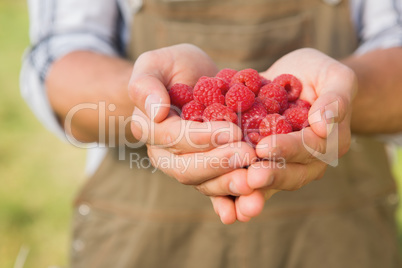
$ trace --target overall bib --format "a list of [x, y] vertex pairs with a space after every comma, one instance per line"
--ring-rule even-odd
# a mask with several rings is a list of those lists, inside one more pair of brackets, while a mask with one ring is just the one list
[[[100, 168], [79, 193], [75, 202], [72, 267], [93, 268], [131, 267], [146, 268], [191, 268], [258, 267], [281, 268], [377, 268], [381, 267], [394, 268], [400, 267], [394, 215], [396, 206], [396, 189], [383, 144], [369, 137], [356, 137], [349, 152], [341, 158], [336, 168], [329, 167], [321, 180], [312, 183], [295, 192], [280, 192], [267, 202], [262, 214], [248, 223], [238, 223], [228, 226], [222, 224], [214, 212], [210, 200], [192, 188], [181, 184], [159, 171], [152, 173], [153, 167], [147, 168], [147, 153], [145, 147], [137, 149], [121, 148], [110, 149]], [[209, 54], [221, 68], [228, 67], [237, 69], [252, 68], [263, 71], [279, 58], [289, 52], [302, 47], [314, 47], [335, 58], [345, 57], [353, 52], [357, 43], [350, 19], [348, 3], [344, 1], [335, 6], [326, 4], [318, 0], [145, 0], [141, 8], [134, 16], [129, 54], [133, 60], [145, 51], [185, 42], [197, 45]], [[119, 160], [119, 149], [125, 149], [125, 160]], [[141, 167], [129, 159], [144, 159]]]

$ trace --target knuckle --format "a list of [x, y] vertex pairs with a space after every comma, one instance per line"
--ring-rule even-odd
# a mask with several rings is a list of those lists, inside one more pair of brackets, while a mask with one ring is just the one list
[[153, 151], [151, 146], [147, 145], [147, 154], [149, 158], [152, 158], [153, 156]]
[[153, 150], [151, 146], [147, 146], [147, 155], [151, 164], [152, 164], [152, 166], [156, 167], [156, 163], [154, 157]]
[[201, 193], [205, 195], [209, 196], [210, 194], [207, 187], [206, 188], [205, 184], [201, 184], [194, 186], [195, 189]]
[[173, 176], [175, 177], [178, 182], [184, 185], [194, 185], [194, 180], [193, 182], [192, 177], [190, 173], [188, 172], [182, 172], [184, 171], [178, 168], [173, 168], [175, 169], [172, 169]]
[[349, 151], [351, 144], [351, 137], [350, 130], [347, 134], [348, 136], [344, 139], [343, 140], [341, 147], [340, 145], [339, 148], [338, 157], [342, 157], [344, 155]]
[[162, 144], [170, 147], [172, 145], [173, 141], [173, 136], [169, 128], [165, 130], [162, 133]]
[[340, 67], [340, 73], [341, 73], [343, 78], [345, 79], [345, 78], [349, 81], [353, 81], [353, 83], [356, 79], [357, 81], [355, 72], [349, 67], [343, 64], [341, 64]]
[[326, 146], [326, 141], [322, 139], [319, 140], [319, 141], [314, 144], [312, 148], [314, 153], [308, 153], [307, 156], [306, 163], [311, 163], [317, 161], [317, 153], [320, 154], [325, 154], [327, 149]]
[[189, 185], [189, 181], [187, 177], [179, 172], [175, 169], [173, 169], [172, 172], [172, 174], [176, 180], [180, 183], [184, 185]]
[[178, 144], [180, 140], [180, 136], [179, 136], [174, 132], [173, 128], [169, 127], [161, 127], [160, 126], [161, 130], [155, 132], [155, 135], [157, 135], [156, 139], [160, 145], [166, 148], [173, 149], [174, 146]]
[[[326, 147], [327, 147], [326, 141], [322, 139], [320, 139], [318, 143], [317, 141], [316, 148], [315, 147], [316, 151], [317, 152], [323, 154], [325, 154], [327, 149]], [[311, 155], [314, 159], [316, 159], [315, 156]]]
[[206, 137], [207, 134], [203, 133], [194, 133], [197, 135], [193, 135], [189, 136], [191, 138], [191, 142], [194, 144], [199, 145], [204, 145], [208, 139]]
[[173, 147], [171, 147], [167, 149], [169, 152], [176, 155], [180, 155], [184, 154], [184, 150], [179, 148]]
[[140, 63], [145, 62], [145, 63], [150, 61], [156, 59], [157, 55], [155, 54], [157, 54], [156, 50], [150, 50], [152, 51], [147, 51], [143, 53], [138, 57], [136, 62]]
[[324, 167], [319, 173], [315, 179], [315, 180], [319, 180], [322, 179], [326, 171], [327, 165], [324, 165]]
[[336, 102], [338, 106], [338, 111], [343, 114], [346, 114], [348, 112], [349, 108], [349, 100], [346, 99], [345, 96], [336, 95], [334, 102]]
[[137, 99], [134, 97], [136, 97], [144, 91], [142, 87], [142, 86], [147, 79], [148, 79], [147, 75], [142, 74], [140, 75], [133, 75], [133, 76], [129, 83], [128, 87], [129, 91], [134, 99]]
[[293, 186], [291, 190], [291, 191], [295, 191], [301, 189], [305, 184], [306, 186], [307, 180], [307, 176], [306, 172], [307, 173], [305, 169], [304, 169], [298, 174], [300, 174], [295, 185], [293, 185]]

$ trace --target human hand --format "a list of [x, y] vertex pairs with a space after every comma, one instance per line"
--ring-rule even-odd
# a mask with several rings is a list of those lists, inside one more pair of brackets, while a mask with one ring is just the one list
[[[234, 202], [230, 195], [250, 194], [252, 190], [248, 187], [245, 178], [246, 170], [241, 168], [250, 164], [256, 159], [254, 148], [243, 142], [239, 142], [242, 138], [241, 129], [234, 124], [227, 122], [214, 122], [202, 123], [182, 120], [174, 110], [170, 108], [170, 101], [167, 89], [177, 82], [192, 85], [203, 75], [214, 76], [217, 72], [217, 68], [211, 59], [203, 52], [195, 46], [183, 44], [145, 53], [136, 60], [129, 88], [129, 94], [135, 106], [132, 123], [132, 132], [135, 138], [147, 144], [150, 161], [157, 167], [183, 184], [192, 185], [202, 193], [211, 197], [214, 207], [219, 207], [223, 204], [230, 209], [219, 210], [222, 221], [229, 224], [236, 220], [232, 213], [226, 213], [234, 208]], [[161, 159], [168, 160], [169, 165], [159, 165]], [[232, 159], [236, 157], [236, 164]]]
[[301, 131], [267, 137], [260, 141], [256, 148], [256, 153], [259, 158], [264, 158], [264, 161], [254, 163], [247, 169], [247, 183], [254, 191], [249, 195], [238, 196], [235, 202], [235, 211], [237, 219], [247, 220], [260, 214], [266, 200], [276, 193], [283, 190], [290, 191], [296, 190], [313, 181], [319, 179], [324, 175], [327, 165], [337, 163], [337, 159], [346, 153], [349, 149], [351, 136], [350, 130], [351, 102], [357, 90], [357, 84], [355, 76], [352, 70], [335, 60], [313, 49], [301, 49], [288, 54], [280, 59], [262, 75], [268, 79], [273, 79], [280, 74], [287, 73], [293, 74], [301, 80], [303, 88], [300, 98], [313, 104], [310, 110], [309, 117], [310, 126]]
[[200, 76], [214, 76], [217, 72], [217, 68], [213, 61], [201, 50], [195, 46], [187, 44], [182, 44], [143, 53], [137, 60], [134, 66], [132, 76], [129, 85], [129, 95], [135, 106], [131, 130], [132, 129], [133, 136], [147, 144], [163, 146], [168, 151], [176, 154], [180, 154], [207, 151], [220, 145], [241, 140], [241, 132], [239, 128], [228, 122], [213, 122], [209, 125], [188, 123], [182, 120], [170, 105], [170, 98], [167, 89], [176, 83], [194, 85]]

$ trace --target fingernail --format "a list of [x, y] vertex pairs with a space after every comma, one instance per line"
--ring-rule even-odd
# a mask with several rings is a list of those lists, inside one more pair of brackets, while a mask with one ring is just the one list
[[229, 190], [230, 190], [232, 194], [236, 195], [240, 195], [240, 194], [234, 182], [230, 182], [229, 186]]
[[230, 138], [230, 134], [226, 132], [222, 132], [217, 135], [217, 139], [216, 140], [217, 144], [222, 145], [223, 145], [229, 142], [231, 137]]
[[148, 116], [151, 120], [152, 121], [154, 120], [157, 115], [161, 105], [162, 99], [158, 96], [154, 94], [152, 94], [148, 96], [145, 101], [145, 109]]
[[324, 112], [324, 116], [326, 120], [330, 120], [333, 121], [334, 115], [333, 111], [329, 110], [327, 110]]
[[139, 108], [135, 107], [132, 114], [132, 118], [131, 121], [134, 121], [136, 117], [137, 111], [137, 109]]

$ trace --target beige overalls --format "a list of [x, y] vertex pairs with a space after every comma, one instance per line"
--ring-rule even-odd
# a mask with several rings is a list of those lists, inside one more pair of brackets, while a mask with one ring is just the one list
[[[280, 192], [267, 202], [262, 214], [248, 223], [237, 223], [229, 226], [223, 225], [213, 211], [209, 198], [202, 195], [191, 187], [182, 185], [161, 172], [151, 173], [152, 168], [139, 168], [135, 165], [130, 165], [130, 154], [147, 158], [146, 148], [132, 150], [125, 148], [125, 160], [118, 160], [118, 149], [110, 149], [100, 168], [78, 195], [75, 204], [72, 262], [72, 268], [112, 268], [116, 267], [159, 268], [222, 268], [226, 267], [311, 268], [400, 268], [394, 216], [396, 204], [392, 201], [396, 191], [383, 145], [369, 137], [356, 137], [349, 152], [341, 158], [338, 168], [328, 167], [325, 177], [295, 192]], [[355, 49], [357, 42], [351, 25], [348, 4], [346, 0], [338, 5], [328, 5], [319, 0], [144, 0], [142, 8], [135, 14], [132, 30], [132, 40], [129, 51], [133, 60], [145, 51], [185, 42], [195, 44], [207, 52], [221, 67], [242, 68], [253, 68], [263, 71], [284, 54], [301, 47], [314, 47], [336, 58], [347, 56]]]

